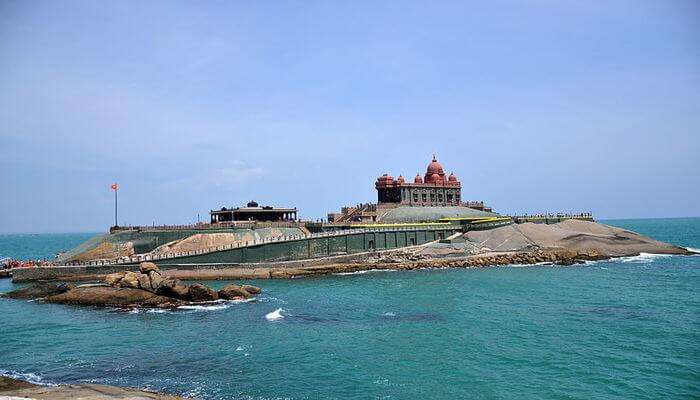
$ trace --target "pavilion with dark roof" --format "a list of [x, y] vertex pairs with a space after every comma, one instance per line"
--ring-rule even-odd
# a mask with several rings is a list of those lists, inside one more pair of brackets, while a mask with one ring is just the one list
[[210, 210], [211, 224], [239, 221], [295, 221], [297, 218], [297, 208], [286, 208], [267, 206], [260, 206], [256, 201], [251, 201], [244, 207], [228, 208], [224, 207], [219, 210]]

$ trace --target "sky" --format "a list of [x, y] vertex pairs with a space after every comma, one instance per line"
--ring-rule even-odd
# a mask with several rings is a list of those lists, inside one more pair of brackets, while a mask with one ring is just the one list
[[255, 200], [262, 204], [298, 207], [300, 218], [317, 219], [346, 205], [376, 201], [375, 178], [384, 173], [410, 178], [423, 173], [433, 154], [461, 180], [463, 200], [482, 200], [500, 213], [591, 212], [598, 218], [686, 217], [700, 215], [700, 1], [571, 1], [523, 0], [478, 2], [452, 1], [272, 1], [1, 1], [0, 6], [0, 232], [98, 232], [113, 224], [113, 182], [119, 183], [119, 224], [185, 224], [208, 219], [209, 210]]

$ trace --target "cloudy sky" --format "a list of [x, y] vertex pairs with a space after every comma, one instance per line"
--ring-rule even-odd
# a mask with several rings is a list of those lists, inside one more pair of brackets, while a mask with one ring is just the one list
[[266, 204], [299, 207], [302, 218], [320, 218], [344, 205], [375, 201], [374, 179], [383, 172], [410, 177], [423, 173], [432, 153], [463, 182], [463, 199], [483, 200], [502, 213], [587, 210], [603, 218], [700, 216], [700, 3], [693, 1], [509, 1], [339, 2], [21, 1], [3, 0], [0, 9], [0, 232], [58, 232], [105, 231], [113, 221], [111, 183], [119, 182], [121, 224], [189, 223], [224, 205], [239, 205], [251, 199]]

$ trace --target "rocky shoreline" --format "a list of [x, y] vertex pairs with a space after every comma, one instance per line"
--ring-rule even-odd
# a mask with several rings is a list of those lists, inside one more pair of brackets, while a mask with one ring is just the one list
[[[404, 255], [398, 256], [380, 257], [366, 262], [340, 263], [321, 265], [304, 266], [291, 268], [257, 268], [253, 269], [230, 267], [225, 267], [218, 269], [184, 270], [169, 270], [163, 272], [168, 276], [186, 280], [229, 280], [252, 279], [286, 279], [348, 273], [372, 270], [408, 270], [438, 268], [481, 268], [508, 265], [525, 265], [548, 264], [562, 266], [567, 266], [584, 263], [590, 261], [597, 261], [639, 255], [639, 253], [622, 256], [609, 256], [593, 250], [587, 251], [553, 249], [521, 252], [493, 252], [475, 255], [438, 258], [424, 258]], [[696, 253], [685, 251], [674, 253], [656, 253], [659, 254], [691, 255]]]
[[65, 384], [52, 386], [40, 385], [4, 376], [0, 376], [0, 399], [26, 399], [49, 400], [71, 400], [75, 399], [88, 400], [128, 400], [143, 399], [166, 400], [184, 400], [187, 398], [133, 388], [125, 388], [107, 385], [91, 384]]
[[79, 305], [130, 308], [144, 307], [149, 308], [175, 308], [187, 304], [209, 302], [219, 300], [242, 300], [250, 298], [257, 294], [261, 293], [261, 289], [255, 286], [230, 284], [218, 291], [212, 289], [200, 283], [186, 284], [178, 278], [163, 276], [156, 265], [148, 262], [140, 264], [139, 272], [125, 271], [108, 275], [103, 279], [103, 283], [99, 284], [76, 285], [72, 283], [60, 283], [44, 282], [36, 283], [14, 291], [0, 295], [2, 297], [13, 299], [41, 299], [46, 302]]

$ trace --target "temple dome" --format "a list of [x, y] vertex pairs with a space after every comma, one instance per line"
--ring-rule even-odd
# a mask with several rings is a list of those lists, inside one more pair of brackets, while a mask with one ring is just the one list
[[456, 175], [455, 177], [454, 173], [451, 173], [448, 178], [448, 181], [451, 182], [456, 182], [458, 181]]
[[403, 176], [401, 175], [399, 175], [398, 179], [397, 177], [397, 182], [400, 183], [405, 183], [405, 180]]
[[414, 179], [414, 183], [418, 184], [422, 184], [423, 183], [423, 179], [418, 173]]
[[429, 176], [434, 175], [432, 174], [444, 175], [444, 172], [443, 167], [436, 159], [434, 155], [432, 160], [429, 164], [427, 168], [427, 172], [426, 175]]
[[441, 176], [437, 173], [433, 173], [429, 178], [429, 183], [437, 183], [442, 182], [442, 180]]

